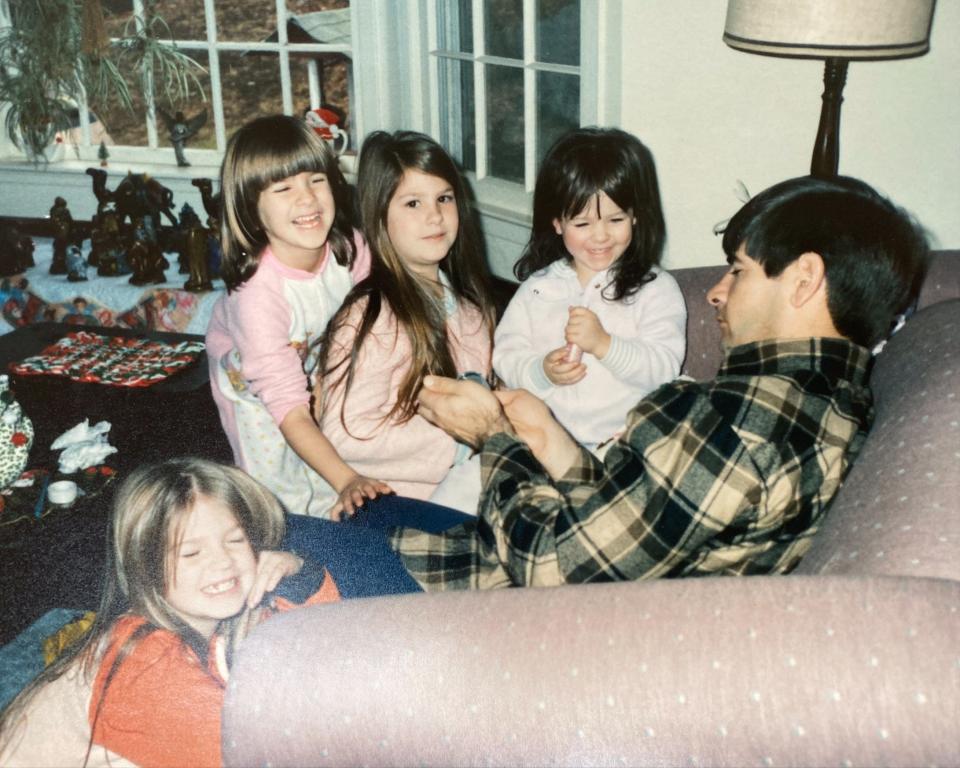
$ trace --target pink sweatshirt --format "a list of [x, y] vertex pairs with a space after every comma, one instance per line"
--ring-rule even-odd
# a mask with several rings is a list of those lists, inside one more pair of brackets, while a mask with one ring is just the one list
[[[357, 254], [353, 267], [348, 269], [337, 264], [327, 244], [323, 258], [315, 271], [308, 272], [286, 266], [277, 259], [269, 248], [263, 252], [257, 272], [238, 289], [217, 301], [206, 336], [213, 394], [238, 465], [250, 471], [246, 454], [257, 447], [253, 439], [244, 439], [237, 425], [239, 405], [263, 409], [277, 426], [294, 407], [309, 404], [308, 380], [305, 367], [307, 351], [325, 329], [326, 325], [354, 284], [370, 274], [370, 252], [361, 235], [355, 231]], [[284, 440], [278, 431], [271, 439]]]
[[[345, 461], [359, 473], [387, 482], [400, 495], [427, 500], [453, 464], [457, 445], [454, 439], [419, 415], [402, 424], [381, 421], [396, 402], [400, 385], [409, 368], [412, 348], [406, 333], [397, 333], [396, 317], [385, 304], [374, 326], [361, 348], [344, 415], [349, 433], [341, 420], [342, 387], [331, 393], [325, 407], [322, 422], [323, 431]], [[461, 304], [448, 316], [447, 331], [458, 373], [473, 371], [488, 375], [491, 368], [491, 343], [489, 330], [475, 306]], [[359, 301], [350, 308], [347, 320], [331, 342], [331, 362], [352, 350], [365, 301]]]

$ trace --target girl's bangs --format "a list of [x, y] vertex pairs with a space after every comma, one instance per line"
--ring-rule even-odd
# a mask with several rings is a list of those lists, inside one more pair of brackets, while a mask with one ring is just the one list
[[576, 173], [571, 175], [566, 186], [561, 216], [565, 219], [571, 219], [577, 216], [593, 202], [599, 192], [603, 192], [624, 211], [634, 208], [633, 192], [628, 174], [614, 163], [607, 168], [600, 158], [596, 164], [582, 163]]

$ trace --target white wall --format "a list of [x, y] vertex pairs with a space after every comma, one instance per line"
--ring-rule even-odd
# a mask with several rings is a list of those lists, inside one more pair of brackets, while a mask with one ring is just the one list
[[[670, 268], [718, 263], [724, 259], [713, 225], [730, 217], [741, 205], [733, 191], [740, 179], [753, 194], [782, 179], [808, 173], [821, 104], [823, 62], [757, 56], [733, 50], [721, 42], [727, 4], [721, 0], [623, 0], [621, 125], [647, 143], [656, 158], [668, 229], [668, 247], [664, 265]], [[960, 0], [938, 0], [928, 55], [910, 60], [850, 63], [841, 118], [840, 173], [860, 177], [912, 212], [932, 233], [935, 247], [960, 249], [960, 44]]]

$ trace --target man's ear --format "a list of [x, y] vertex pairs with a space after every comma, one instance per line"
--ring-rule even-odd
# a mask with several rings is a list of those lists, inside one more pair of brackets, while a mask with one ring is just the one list
[[803, 253], [798, 259], [791, 264], [792, 280], [790, 300], [793, 306], [797, 308], [802, 306], [822, 291], [826, 297], [826, 286], [825, 266], [821, 255], [813, 251]]

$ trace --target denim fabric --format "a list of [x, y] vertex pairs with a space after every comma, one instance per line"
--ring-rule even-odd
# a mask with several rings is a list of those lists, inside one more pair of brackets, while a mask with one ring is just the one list
[[[388, 545], [388, 529], [395, 527], [409, 527], [433, 532], [443, 530], [470, 519], [467, 515], [452, 509], [417, 500], [394, 496], [384, 496], [365, 504], [354, 516], [343, 522], [337, 522], [299, 515], [287, 515], [287, 529], [282, 548], [326, 567], [333, 577], [343, 597], [350, 598], [418, 592], [422, 589], [405, 569], [399, 557]], [[291, 596], [305, 590], [298, 588], [296, 576], [285, 581], [283, 593]]]

